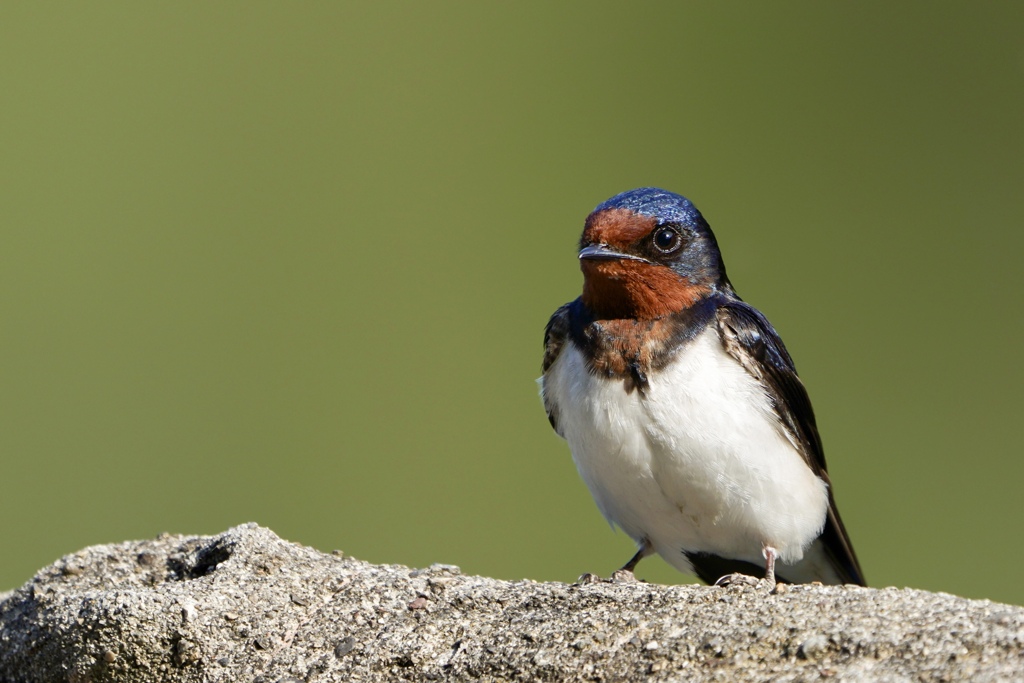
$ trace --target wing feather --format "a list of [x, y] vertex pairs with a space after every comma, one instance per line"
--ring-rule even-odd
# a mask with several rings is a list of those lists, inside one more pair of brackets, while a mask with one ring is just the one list
[[544, 357], [542, 365], [543, 375], [541, 379], [542, 397], [549, 421], [553, 429], [560, 435], [557, 422], [557, 407], [544, 389], [544, 383], [548, 371], [557, 358], [568, 338], [570, 326], [569, 314], [570, 302], [557, 309], [550, 319], [545, 329], [544, 340]]

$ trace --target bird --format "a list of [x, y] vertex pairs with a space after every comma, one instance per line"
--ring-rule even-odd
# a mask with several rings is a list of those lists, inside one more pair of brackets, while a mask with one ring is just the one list
[[567, 441], [577, 468], [604, 517], [635, 540], [638, 552], [612, 577], [633, 579], [636, 563], [655, 552], [680, 572], [693, 574], [706, 583], [807, 583], [867, 585], [837, 507], [811, 403], [781, 338], [765, 316], [735, 294], [711, 227], [691, 201], [681, 195], [652, 186], [620, 193], [597, 206], [586, 219], [577, 254], [584, 279], [581, 296], [557, 309], [546, 325], [540, 394], [552, 428]]

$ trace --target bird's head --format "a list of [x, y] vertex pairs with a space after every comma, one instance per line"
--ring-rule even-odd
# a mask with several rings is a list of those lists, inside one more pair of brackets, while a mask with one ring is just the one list
[[639, 188], [615, 196], [600, 205], [588, 216], [580, 242], [579, 258], [584, 276], [583, 303], [599, 318], [624, 318], [653, 319], [684, 310], [716, 291], [732, 292], [715, 238], [708, 224], [690, 201], [681, 195], [656, 188]]

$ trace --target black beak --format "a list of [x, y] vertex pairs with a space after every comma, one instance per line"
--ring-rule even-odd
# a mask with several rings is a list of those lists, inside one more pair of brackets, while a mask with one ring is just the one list
[[631, 260], [646, 263], [651, 263], [646, 259], [636, 256], [615, 251], [605, 244], [593, 244], [585, 247], [580, 250], [578, 256], [580, 260]]

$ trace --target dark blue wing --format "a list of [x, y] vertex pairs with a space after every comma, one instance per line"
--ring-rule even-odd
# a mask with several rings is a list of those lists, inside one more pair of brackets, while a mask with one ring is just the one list
[[[564, 346], [569, 333], [569, 309], [572, 303], [567, 303], [556, 310], [550, 319], [545, 329], [544, 342], [545, 351], [542, 366], [542, 372], [545, 376]], [[546, 391], [542, 391], [542, 396], [549, 421], [553, 429], [558, 433], [557, 414], [556, 406], [549, 400]]]
[[755, 378], [760, 382], [773, 402], [776, 413], [785, 426], [808, 466], [828, 484], [829, 508], [825, 526], [820, 539], [835, 567], [849, 583], [865, 584], [858, 560], [836, 507], [821, 442], [811, 404], [807, 392], [798, 376], [792, 360], [775, 330], [765, 317], [756, 309], [737, 299], [728, 298], [719, 303], [717, 319], [722, 340], [727, 351]]

